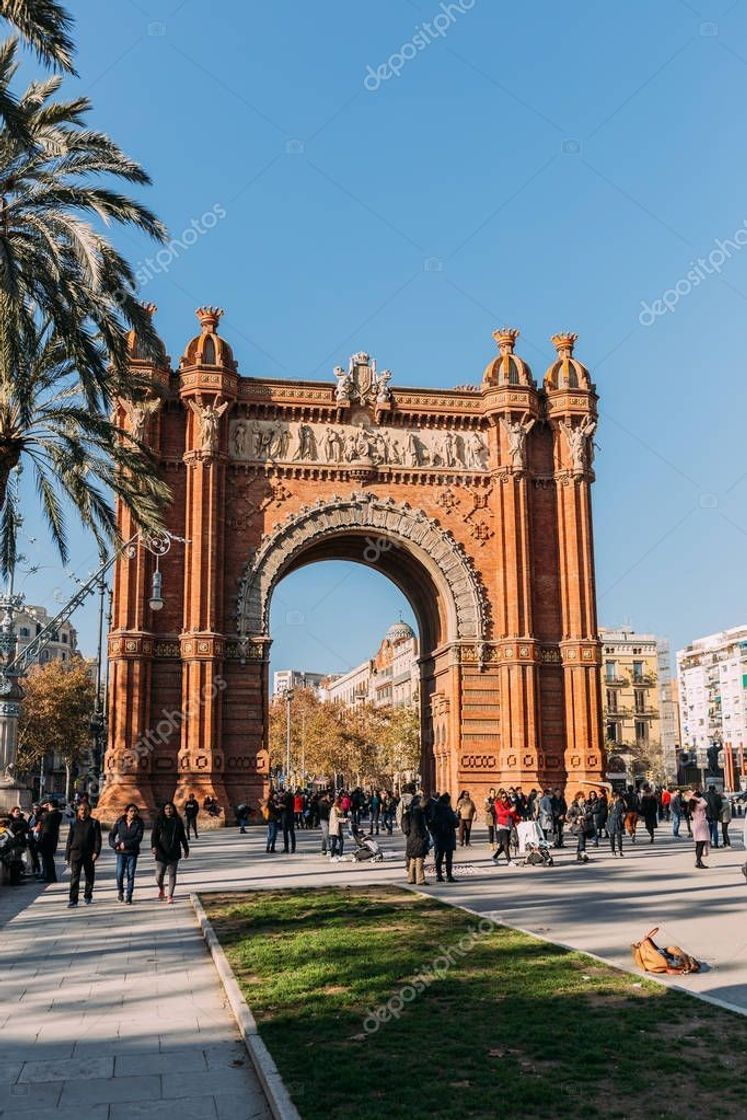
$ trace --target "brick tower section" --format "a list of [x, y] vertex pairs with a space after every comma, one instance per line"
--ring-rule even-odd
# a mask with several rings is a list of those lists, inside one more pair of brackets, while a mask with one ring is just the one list
[[[189, 342], [175, 373], [166, 359], [148, 363], [131, 338], [132, 366], [152, 381], [152, 392], [141, 409], [122, 403], [118, 415], [124, 428], [150, 446], [173, 495], [165, 520], [172, 546], [161, 560], [164, 606], [155, 613], [148, 606], [155, 557], [139, 543], [116, 563], [111, 642], [111, 715], [101, 807], [112, 818], [131, 799], [150, 811], [159, 800], [215, 797], [223, 813], [204, 824], [223, 824], [240, 800], [255, 804], [267, 789], [274, 764], [269, 752], [269, 612], [274, 590], [284, 576], [315, 560], [344, 559], [366, 564], [396, 582], [410, 602], [420, 627], [421, 775], [430, 789], [468, 790], [479, 799], [493, 786], [586, 788], [604, 777], [590, 489], [597, 399], [588, 371], [573, 355], [575, 335], [553, 336], [557, 355], [539, 386], [515, 347], [519, 331], [507, 327], [494, 333], [499, 353], [486, 367], [481, 384], [450, 389], [401, 388], [362, 351], [324, 382], [240, 377], [229, 345], [219, 332], [220, 310], [198, 308], [200, 333]], [[120, 531], [125, 540], [136, 533], [125, 510], [119, 510]]]
[[593, 438], [596, 427], [596, 398], [587, 369], [572, 356], [576, 335], [564, 333], [552, 337], [559, 356], [546, 375], [547, 411], [554, 438], [554, 476], [557, 499], [557, 531], [560, 559], [560, 601], [562, 620], [562, 640], [560, 644], [565, 702], [565, 767], [569, 789], [585, 789], [597, 781], [602, 768], [601, 649], [597, 626], [591, 499]]
[[[186, 412], [186, 435], [184, 457], [186, 473], [185, 516], [184, 614], [180, 645], [182, 672], [182, 709], [184, 716], [178, 760], [178, 778], [174, 799], [178, 809], [192, 792], [201, 803], [207, 795], [217, 800], [224, 815], [230, 806], [223, 780], [224, 758], [222, 747], [222, 694], [226, 686], [224, 674], [225, 622], [223, 615], [227, 441], [225, 417], [235, 403], [238, 378], [231, 350], [215, 331], [222, 313], [214, 307], [198, 308], [202, 334], [189, 345], [180, 365], [180, 397]], [[214, 824], [221, 823], [221, 818], [211, 818]]]

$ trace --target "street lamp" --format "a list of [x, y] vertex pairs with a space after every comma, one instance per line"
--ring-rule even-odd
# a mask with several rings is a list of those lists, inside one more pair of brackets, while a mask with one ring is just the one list
[[293, 697], [293, 690], [289, 687], [286, 691], [286, 754], [285, 777], [286, 787], [287, 789], [290, 778], [291, 756], [291, 704]]

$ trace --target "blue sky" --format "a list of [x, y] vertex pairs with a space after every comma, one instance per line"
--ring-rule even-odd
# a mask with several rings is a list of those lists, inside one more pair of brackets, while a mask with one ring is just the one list
[[[178, 238], [217, 206], [226, 213], [162, 269], [144, 263], [154, 250], [133, 237], [118, 242], [148, 272], [142, 295], [159, 304], [158, 324], [175, 361], [195, 329], [194, 308], [206, 301], [227, 308], [223, 326], [245, 374], [325, 377], [353, 351], [365, 348], [393, 370], [399, 384], [446, 386], [477, 380], [495, 349], [490, 332], [505, 323], [522, 329], [517, 349], [540, 378], [552, 355], [549, 336], [560, 328], [579, 332], [578, 355], [592, 370], [601, 398], [595, 513], [600, 620], [669, 635], [675, 648], [699, 635], [744, 622], [743, 576], [747, 529], [744, 422], [747, 291], [746, 171], [747, 6], [730, 0], [630, 0], [624, 5], [539, 0], [523, 5], [467, 0], [459, 8], [424, 0], [381, 0], [376, 4], [222, 1], [209, 7], [194, 0], [121, 0], [116, 4], [76, 0], [79, 81], [69, 84], [94, 99], [94, 120], [148, 167], [156, 185], [144, 195]], [[364, 658], [404, 603], [381, 577], [329, 564], [304, 570], [282, 584], [273, 611], [276, 665], [339, 670]], [[25, 582], [31, 598], [50, 604], [71, 584], [54, 565]], [[92, 567], [96, 552], [80, 539], [73, 566], [81, 575]], [[76, 616], [85, 647], [91, 649], [95, 625], [93, 608]]]

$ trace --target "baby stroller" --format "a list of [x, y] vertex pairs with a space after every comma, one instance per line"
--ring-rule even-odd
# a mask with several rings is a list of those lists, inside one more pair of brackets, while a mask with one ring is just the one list
[[360, 827], [351, 821], [350, 826], [350, 830], [351, 836], [355, 844], [355, 849], [353, 852], [353, 860], [356, 862], [364, 862], [368, 861], [379, 862], [383, 861], [383, 854], [379, 843], [372, 837], [366, 835]]
[[550, 851], [549, 843], [536, 820], [520, 821], [516, 827], [516, 845], [513, 858], [522, 865], [534, 865], [548, 867], [553, 866], [554, 861]]

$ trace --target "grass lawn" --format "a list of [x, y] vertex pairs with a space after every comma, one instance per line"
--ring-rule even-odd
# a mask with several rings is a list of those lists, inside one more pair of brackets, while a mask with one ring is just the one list
[[[500, 926], [464, 938], [479, 927], [477, 917], [396, 887], [374, 886], [202, 895], [202, 900], [268, 1046], [304, 1120], [335, 1120], [363, 1114], [383, 1120], [494, 1118], [624, 1118], [628, 1120], [715, 1115], [721, 1120], [747, 1116], [747, 1019]], [[386, 1022], [370, 1014], [383, 1007]]]

